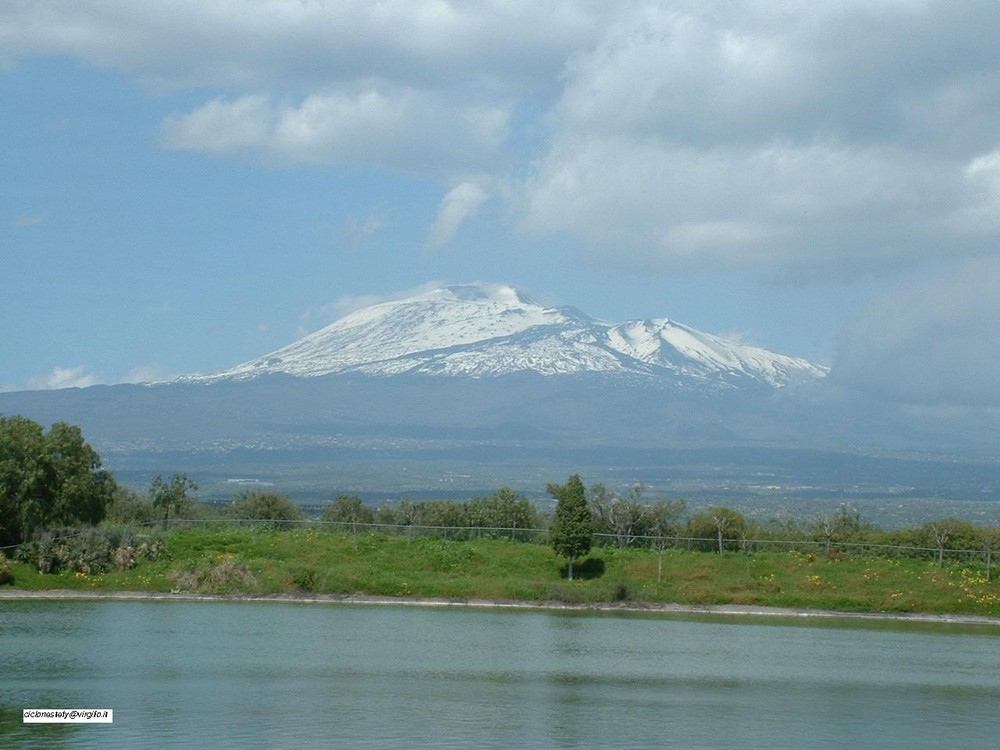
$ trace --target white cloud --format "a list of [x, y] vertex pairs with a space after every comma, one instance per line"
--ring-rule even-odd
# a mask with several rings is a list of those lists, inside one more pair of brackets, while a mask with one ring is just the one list
[[1000, 147], [989, 152], [974, 156], [963, 171], [971, 195], [969, 200], [960, 206], [945, 222], [948, 228], [958, 236], [980, 235], [995, 239], [1000, 232]]
[[1000, 338], [997, 334], [1000, 312], [1000, 259], [970, 260], [948, 276], [900, 285], [873, 298], [865, 309], [841, 331], [830, 379], [894, 400], [926, 404], [1000, 406]]
[[25, 228], [39, 225], [45, 222], [46, 217], [41, 215], [23, 215], [18, 217], [14, 221], [14, 226], [17, 228]]
[[524, 0], [447, 3], [436, 0], [343, 0], [333, 3], [272, 0], [147, 0], [139, 5], [132, 0], [53, 0], [25, 3], [5, 1], [0, 22], [0, 48], [9, 59], [32, 54], [74, 56], [94, 65], [136, 75], [153, 84], [182, 88], [266, 89], [304, 92], [340, 82], [377, 78], [428, 88], [469, 80], [496, 91], [552, 86], [554, 75], [572, 51], [590, 42], [616, 11], [602, 3], [556, 0], [542, 4]]
[[[971, 19], [940, 3], [833, 3], [787, 4], [685, 3], [648, 6], [613, 25], [593, 49], [581, 51], [568, 67], [564, 92], [550, 119], [554, 139], [525, 186], [524, 228], [539, 233], [568, 233], [584, 239], [604, 263], [657, 269], [742, 267], [774, 274], [815, 278], [844, 277], [968, 253], [995, 252], [995, 247], [969, 247], [970, 217], [996, 240], [998, 228], [993, 159], [1000, 122], [994, 102], [1000, 90], [1000, 52], [988, 33], [976, 25], [987, 11], [977, 3]], [[971, 64], [968, 52], [948, 56], [962, 45], [977, 51]]]
[[473, 217], [481, 206], [488, 199], [488, 193], [479, 185], [473, 182], [463, 182], [446, 194], [439, 208], [437, 217], [431, 230], [427, 243], [428, 247], [435, 248], [448, 244], [454, 237], [461, 225], [467, 220]]
[[574, 49], [590, 44], [616, 10], [576, 0], [447, 3], [436, 0], [347, 1], [338, 3], [228, 0], [151, 0], [138, 5], [130, 0], [48, 0], [42, 3], [5, 3], [0, 18], [0, 47], [9, 60], [35, 55], [65, 56], [133, 76], [162, 91], [216, 92], [166, 119], [162, 131], [162, 142], [169, 147], [285, 164], [346, 164], [409, 170], [447, 179], [501, 164], [512, 106], [525, 97], [549, 97], [559, 88], [559, 71]]
[[163, 382], [175, 377], [164, 370], [162, 365], [151, 363], [138, 366], [132, 369], [123, 377], [117, 380], [107, 380], [97, 375], [87, 366], [83, 365], [72, 367], [55, 367], [50, 373], [29, 378], [25, 385], [0, 385], [0, 391], [43, 390], [51, 390], [73, 388], [85, 388], [96, 385], [109, 383], [132, 384]]
[[840, 267], [860, 271], [896, 265], [953, 252], [941, 244], [949, 238], [940, 221], [958, 207], [964, 189], [957, 165], [949, 167], [917, 159], [890, 146], [862, 148], [839, 142], [700, 149], [650, 141], [637, 142], [616, 137], [578, 138], [572, 134], [543, 160], [530, 186], [525, 228], [537, 232], [568, 232], [586, 239], [608, 262], [662, 269], [698, 267], [730, 268], [734, 266], [767, 270]]
[[49, 374], [30, 378], [27, 385], [27, 390], [44, 390], [70, 388], [82, 388], [92, 386], [101, 381], [85, 366], [77, 366], [75, 367], [55, 367]]
[[972, 0], [958, 13], [950, 3], [841, 0], [783, 3], [716, 1], [590, 3], [583, 0], [447, 3], [431, 0], [332, 3], [224, 0], [176, 0], [136, 4], [130, 0], [53, 0], [43, 3], [10, 3], [0, 24], [0, 45], [11, 55], [65, 54], [164, 86], [214, 93], [165, 119], [160, 136], [166, 147], [283, 165], [314, 164], [397, 170], [453, 185], [473, 174], [492, 183], [522, 186], [511, 199], [525, 228], [536, 233], [576, 236], [604, 263], [656, 269], [737, 267], [806, 279], [884, 271], [957, 254], [978, 255], [998, 235], [998, 190], [992, 158], [1000, 148], [1000, 50], [993, 39], [1000, 7], [994, 0]]
[[163, 125], [162, 140], [166, 147], [181, 150], [196, 150], [219, 155], [236, 155], [261, 148], [272, 135], [277, 117], [267, 97], [261, 94], [243, 96], [233, 101], [217, 98], [186, 114], [175, 114], [168, 118]]
[[433, 94], [410, 89], [389, 91], [368, 89], [356, 92], [330, 92], [308, 96], [298, 103], [276, 103], [264, 94], [245, 95], [232, 100], [217, 98], [185, 114], [176, 114], [164, 121], [162, 143], [169, 148], [251, 158], [278, 164], [352, 164], [437, 174], [494, 163], [505, 138], [507, 114], [502, 108], [452, 104]]

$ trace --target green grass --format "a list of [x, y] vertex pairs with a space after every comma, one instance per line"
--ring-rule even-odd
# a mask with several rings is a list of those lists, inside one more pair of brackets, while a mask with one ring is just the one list
[[546, 546], [497, 540], [451, 541], [442, 539], [332, 533], [309, 528], [283, 531], [224, 528], [173, 531], [168, 538], [169, 560], [141, 562], [131, 570], [89, 575], [66, 572], [44, 576], [25, 563], [13, 563], [14, 588], [29, 590], [119, 590], [254, 594], [316, 593], [571, 602], [576, 603], [628, 601], [641, 603], [734, 604], [872, 612], [1000, 615], [1000, 583], [986, 581], [982, 571], [969, 565], [938, 565], [927, 560], [862, 557], [840, 559], [786, 552], [716, 554], [692, 551], [667, 551], [662, 558], [662, 576], [659, 581], [657, 554], [642, 549], [596, 549], [576, 566], [578, 580], [565, 580], [565, 562]]

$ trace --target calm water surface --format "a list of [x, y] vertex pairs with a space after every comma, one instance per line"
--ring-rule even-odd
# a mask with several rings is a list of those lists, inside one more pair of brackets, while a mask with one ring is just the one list
[[[1000, 630], [983, 628], [762, 620], [570, 614], [548, 612], [275, 603], [59, 601], [0, 601], [0, 747], [89, 748], [786, 748], [999, 748], [1000, 740]], [[113, 708], [114, 725], [22, 725], [22, 707]]]

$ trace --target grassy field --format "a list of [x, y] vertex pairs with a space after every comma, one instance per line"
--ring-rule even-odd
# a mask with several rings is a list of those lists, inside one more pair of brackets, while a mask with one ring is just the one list
[[902, 558], [824, 556], [793, 552], [715, 553], [669, 550], [661, 556], [644, 549], [598, 548], [576, 566], [577, 581], [565, 580], [565, 562], [546, 546], [497, 540], [451, 541], [441, 539], [335, 533], [308, 528], [282, 531], [229, 528], [176, 530], [167, 537], [168, 559], [140, 562], [130, 570], [94, 574], [72, 573], [40, 574], [28, 563], [13, 563], [14, 588], [29, 590], [70, 589], [255, 594], [327, 593], [499, 600], [705, 604], [736, 604], [865, 612], [1000, 615], [1000, 583], [987, 581], [982, 570], [971, 566]]

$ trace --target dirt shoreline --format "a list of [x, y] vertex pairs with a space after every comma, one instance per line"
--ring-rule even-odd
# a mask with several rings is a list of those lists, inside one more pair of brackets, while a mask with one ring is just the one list
[[748, 605], [703, 605], [640, 603], [635, 602], [609, 603], [595, 602], [574, 604], [555, 601], [527, 601], [376, 596], [372, 595], [305, 594], [233, 595], [139, 591], [105, 591], [59, 590], [32, 591], [0, 588], [0, 600], [109, 600], [132, 601], [220, 601], [296, 603], [436, 607], [462, 607], [466, 608], [661, 614], [740, 616], [885, 621], [984, 625], [1000, 627], [1000, 617], [955, 614], [860, 612], [788, 608]]

